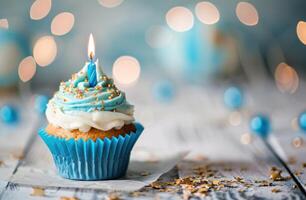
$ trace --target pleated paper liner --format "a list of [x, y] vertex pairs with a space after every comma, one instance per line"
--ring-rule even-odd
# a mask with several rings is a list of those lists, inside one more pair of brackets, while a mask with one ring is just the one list
[[130, 153], [133, 147], [144, 128], [140, 123], [135, 123], [136, 128], [136, 132], [132, 132], [128, 133], [123, 136], [101, 139], [97, 139], [95, 142], [90, 139], [86, 141], [82, 139], [77, 140], [73, 139], [68, 140], [51, 135], [49, 135], [43, 128], [39, 132], [40, 136], [46, 144], [51, 152], [57, 169], [60, 176], [68, 179], [79, 180], [103, 180], [119, 178], [125, 175], [128, 165], [130, 157]]

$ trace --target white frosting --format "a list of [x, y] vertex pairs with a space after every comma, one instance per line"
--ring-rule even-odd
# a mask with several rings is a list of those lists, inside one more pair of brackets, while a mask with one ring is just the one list
[[122, 128], [125, 124], [129, 124], [134, 121], [134, 117], [123, 113], [107, 111], [100, 111], [88, 112], [76, 111], [70, 114], [64, 114], [61, 110], [54, 107], [49, 102], [46, 112], [46, 116], [49, 122], [50, 123], [55, 126], [60, 127], [67, 130], [73, 130], [77, 129], [82, 132], [88, 132], [92, 127], [101, 130], [105, 131], [109, 130], [113, 128], [118, 129]]

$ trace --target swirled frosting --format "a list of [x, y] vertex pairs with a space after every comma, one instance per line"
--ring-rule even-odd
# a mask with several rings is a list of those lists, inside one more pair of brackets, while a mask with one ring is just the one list
[[112, 79], [107, 77], [101, 70], [96, 61], [96, 75], [97, 83], [95, 87], [90, 87], [87, 76], [88, 63], [77, 73], [72, 75], [71, 79], [60, 84], [59, 90], [49, 102], [47, 108], [46, 114], [48, 121], [52, 124], [69, 130], [78, 129], [83, 132], [87, 132], [92, 127], [102, 130], [108, 130], [114, 128], [121, 128], [124, 124], [128, 124], [134, 121], [133, 114], [133, 106], [128, 103], [125, 96], [125, 93], [119, 90], [114, 84]]

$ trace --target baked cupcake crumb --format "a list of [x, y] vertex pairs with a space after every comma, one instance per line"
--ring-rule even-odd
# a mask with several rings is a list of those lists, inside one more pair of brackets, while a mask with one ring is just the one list
[[81, 139], [85, 141], [89, 140], [87, 139], [91, 139], [95, 142], [98, 138], [102, 139], [107, 138], [117, 137], [120, 135], [124, 136], [125, 134], [136, 131], [136, 128], [134, 124], [129, 124], [125, 125], [120, 129], [116, 129], [114, 128], [110, 130], [106, 131], [99, 130], [94, 128], [92, 128], [87, 132], [82, 132], [78, 130], [71, 130], [71, 131], [64, 129], [60, 127], [57, 127], [49, 123], [45, 130], [48, 134], [62, 138], [64, 138], [68, 140], [72, 138], [76, 140]]

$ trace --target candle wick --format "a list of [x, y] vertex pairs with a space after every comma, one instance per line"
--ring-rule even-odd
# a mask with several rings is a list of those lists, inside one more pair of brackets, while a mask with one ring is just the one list
[[93, 60], [93, 52], [91, 51], [89, 56], [91, 61]]

